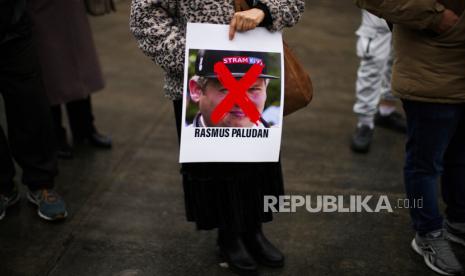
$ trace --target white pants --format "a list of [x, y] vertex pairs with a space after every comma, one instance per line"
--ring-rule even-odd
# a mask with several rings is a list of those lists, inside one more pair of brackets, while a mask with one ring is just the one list
[[391, 38], [391, 32], [375, 33], [371, 35], [360, 34], [357, 44], [357, 54], [361, 60], [357, 75], [356, 90], [356, 102], [353, 109], [356, 114], [367, 117], [374, 117], [377, 111], [380, 99], [391, 100], [397, 99], [391, 93], [391, 78], [393, 58], [393, 54]]

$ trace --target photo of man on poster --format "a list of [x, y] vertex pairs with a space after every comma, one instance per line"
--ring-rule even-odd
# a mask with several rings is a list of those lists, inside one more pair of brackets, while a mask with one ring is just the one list
[[[195, 66], [193, 73], [189, 80], [188, 85], [189, 104], [187, 105], [186, 120], [186, 124], [195, 127], [229, 127], [250, 128], [255, 127], [268, 128], [272, 125], [262, 115], [257, 123], [253, 123], [241, 107], [236, 104], [227, 112], [224, 115], [219, 122], [215, 124], [211, 117], [212, 113], [223, 100], [229, 92], [218, 78], [214, 68], [216, 63], [221, 62], [225, 64], [232, 76], [238, 80], [244, 77], [254, 64], [258, 64], [263, 66], [263, 70], [255, 81], [248, 89], [246, 94], [261, 116], [266, 108], [279, 108], [280, 104], [280, 99], [279, 78], [273, 74], [272, 69], [279, 70], [279, 56], [261, 52], [236, 51], [214, 50], [199, 50], [198, 52], [191, 55], [194, 62], [191, 62], [191, 67]], [[270, 118], [272, 122], [280, 121], [279, 118]]]

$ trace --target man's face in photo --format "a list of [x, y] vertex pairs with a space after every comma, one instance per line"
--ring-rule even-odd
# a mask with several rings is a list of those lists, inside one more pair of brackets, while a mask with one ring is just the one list
[[[238, 105], [234, 105], [232, 109], [228, 112], [225, 115], [219, 123], [215, 125], [211, 120], [211, 115], [220, 102], [224, 99], [228, 92], [228, 90], [216, 79], [209, 79], [202, 88], [195, 80], [191, 80], [190, 87], [191, 98], [193, 101], [198, 103], [200, 112], [207, 127], [252, 127], [254, 125], [243, 111]], [[247, 91], [247, 95], [261, 114], [263, 112], [266, 100], [267, 80], [259, 78]]]

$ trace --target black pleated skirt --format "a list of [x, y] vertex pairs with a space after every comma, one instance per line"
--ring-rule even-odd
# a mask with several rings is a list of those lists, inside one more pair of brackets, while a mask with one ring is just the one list
[[[198, 230], [209, 230], [220, 227], [239, 233], [256, 228], [260, 223], [272, 221], [272, 212], [264, 212], [264, 195], [278, 196], [284, 194], [282, 170], [280, 161], [275, 163], [183, 163], [181, 170], [185, 201], [186, 215], [188, 221], [195, 222]], [[178, 135], [180, 137], [180, 131], [182, 111], [182, 101], [174, 101], [174, 105]]]

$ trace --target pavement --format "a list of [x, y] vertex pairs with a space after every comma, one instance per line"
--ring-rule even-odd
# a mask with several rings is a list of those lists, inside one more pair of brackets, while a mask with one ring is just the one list
[[[118, 12], [107, 16], [90, 18], [94, 35], [107, 83], [106, 89], [92, 98], [98, 127], [102, 132], [111, 134], [114, 140], [114, 150], [100, 151], [85, 147], [76, 148], [74, 160], [61, 160], [57, 188], [67, 201], [70, 216], [64, 223], [50, 223], [40, 220], [34, 207], [23, 197], [20, 203], [8, 210], [6, 218], [0, 222], [0, 276], [95, 276], [196, 275], [234, 275], [219, 264], [215, 232], [196, 231], [194, 225], [185, 221], [182, 187], [178, 161], [178, 150], [172, 105], [162, 94], [163, 74], [138, 48], [128, 29], [129, 0], [118, 2]], [[309, 107], [285, 118], [282, 149], [282, 158], [287, 195], [343, 195], [348, 199], [350, 195], [386, 196], [395, 203], [404, 197], [402, 176], [404, 136], [384, 129], [376, 129], [371, 152], [366, 155], [353, 154], [348, 147], [356, 119], [352, 112], [354, 89], [358, 60], [355, 54], [355, 31], [360, 21], [360, 13], [351, 1], [308, 0], [306, 12], [299, 25], [285, 33], [286, 39], [311, 74], [315, 88], [314, 100]], [[293, 213], [279, 213], [273, 222], [265, 226], [265, 231], [286, 255], [286, 266], [280, 270], [260, 268], [262, 275], [435, 275], [409, 247], [413, 237], [408, 210], [396, 207], [392, 213], [311, 213], [302, 208]], [[465, 263], [464, 250], [460, 254], [460, 260]]]

